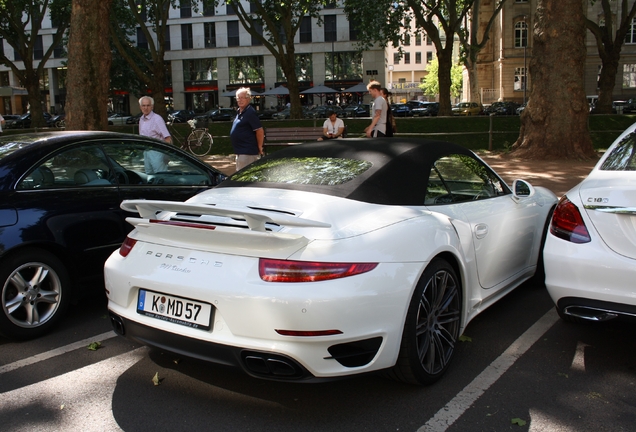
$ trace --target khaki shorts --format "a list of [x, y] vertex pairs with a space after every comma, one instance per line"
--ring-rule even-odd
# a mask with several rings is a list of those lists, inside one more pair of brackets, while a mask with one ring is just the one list
[[237, 155], [236, 156], [236, 170], [238, 171], [260, 158], [260, 155], [253, 155], [239, 154]]

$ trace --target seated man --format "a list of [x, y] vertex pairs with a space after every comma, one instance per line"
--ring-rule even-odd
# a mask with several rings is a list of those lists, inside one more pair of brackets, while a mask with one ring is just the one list
[[323, 137], [317, 139], [319, 141], [331, 139], [343, 138], [342, 134], [343, 135], [345, 127], [344, 123], [342, 119], [337, 118], [337, 114], [333, 111], [328, 111], [327, 113], [328, 117], [325, 121], [323, 125]]

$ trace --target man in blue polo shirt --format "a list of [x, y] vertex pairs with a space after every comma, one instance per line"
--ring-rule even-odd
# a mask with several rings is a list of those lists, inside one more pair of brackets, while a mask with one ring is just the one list
[[258, 159], [263, 154], [264, 132], [263, 128], [256, 112], [250, 104], [251, 98], [251, 90], [248, 88], [241, 88], [236, 91], [236, 98], [239, 109], [233, 123], [230, 135], [231, 141], [236, 157], [236, 170], [239, 170]]

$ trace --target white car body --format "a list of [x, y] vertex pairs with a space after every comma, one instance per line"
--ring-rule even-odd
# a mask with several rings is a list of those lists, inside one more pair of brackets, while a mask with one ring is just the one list
[[126, 124], [126, 120], [127, 120], [132, 116], [128, 114], [116, 113], [109, 116], [108, 119], [109, 124], [122, 126]]
[[572, 321], [601, 321], [622, 316], [636, 316], [636, 290], [633, 285], [636, 274], [636, 162], [634, 148], [636, 123], [627, 129], [609, 148], [585, 180], [580, 183], [568, 192], [557, 207], [544, 249], [544, 259], [546, 275], [546, 286], [562, 318]]
[[[516, 186], [526, 188], [526, 197], [510, 193], [445, 205], [384, 205], [307, 191], [265, 187], [230, 187], [211, 189], [183, 203], [138, 200], [121, 203], [123, 208], [141, 215], [128, 220], [136, 227], [129, 236], [127, 255], [116, 252], [107, 260], [105, 272], [109, 306], [116, 331], [143, 343], [216, 362], [239, 365], [254, 376], [276, 379], [331, 378], [384, 369], [396, 366], [409, 309], [420, 279], [441, 260], [452, 263], [460, 281], [461, 313], [457, 312], [457, 338], [472, 318], [535, 273], [547, 218], [557, 199], [550, 191], [521, 182]], [[286, 262], [373, 263], [373, 269], [352, 276], [312, 282], [269, 282], [259, 276], [259, 263], [272, 259]], [[207, 303], [214, 312], [209, 329], [137, 311], [140, 289], [183, 298], [183, 304]], [[209, 229], [189, 225], [188, 221], [203, 218], [214, 227]], [[270, 371], [281, 364], [282, 375], [259, 373], [259, 367]], [[219, 347], [227, 348], [233, 355], [206, 354]], [[346, 351], [355, 359], [339, 358], [340, 351]], [[355, 350], [369, 350], [368, 356], [351, 354]], [[185, 218], [186, 222], [167, 222]]]

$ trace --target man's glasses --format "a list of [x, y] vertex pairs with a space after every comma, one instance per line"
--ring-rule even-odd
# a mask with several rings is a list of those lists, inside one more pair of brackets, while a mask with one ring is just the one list
[[250, 99], [250, 97], [236, 97], [237, 100], [243, 99], [248, 100], [246, 99]]

